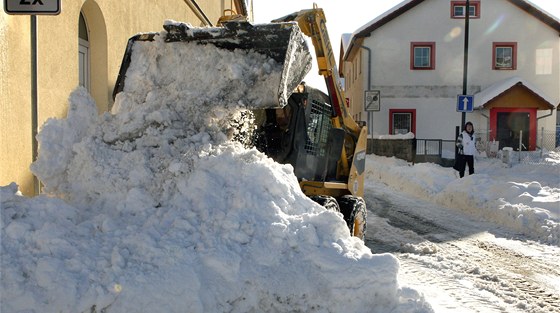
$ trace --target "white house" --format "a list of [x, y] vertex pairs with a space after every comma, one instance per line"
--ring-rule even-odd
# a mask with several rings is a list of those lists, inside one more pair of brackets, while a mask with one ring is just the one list
[[[340, 73], [344, 78], [346, 96], [357, 119], [367, 121], [370, 133], [383, 135], [413, 132], [417, 138], [454, 140], [455, 128], [465, 121], [473, 121], [477, 132], [483, 140], [498, 141], [501, 148], [519, 142], [519, 133], [527, 150], [538, 149], [543, 141], [537, 140], [542, 130], [553, 137], [560, 100], [560, 20], [525, 0], [471, 0], [467, 28], [466, 1], [442, 0], [406, 0], [350, 34], [343, 37], [341, 48]], [[554, 140], [541, 145], [554, 149]], [[469, 35], [465, 41], [466, 29]]]

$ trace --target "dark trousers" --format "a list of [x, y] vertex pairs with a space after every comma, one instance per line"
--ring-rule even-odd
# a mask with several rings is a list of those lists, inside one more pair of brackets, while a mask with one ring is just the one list
[[469, 170], [469, 175], [475, 174], [474, 173], [474, 157], [471, 155], [464, 155], [460, 154], [456, 157], [458, 157], [457, 162], [457, 169], [459, 172], [461, 178], [464, 177], [466, 167], [468, 164]]

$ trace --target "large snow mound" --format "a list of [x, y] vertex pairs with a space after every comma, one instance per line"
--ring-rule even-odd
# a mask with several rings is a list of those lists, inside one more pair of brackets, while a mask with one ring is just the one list
[[[33, 198], [22, 197], [14, 184], [0, 189], [2, 204], [2, 258], [1, 307], [3, 312], [355, 312], [402, 312], [427, 306], [413, 290], [399, 289], [397, 281], [398, 261], [390, 254], [373, 255], [360, 239], [351, 237], [341, 216], [314, 203], [301, 192], [291, 166], [277, 164], [260, 152], [231, 141], [233, 120], [242, 120], [244, 110], [243, 93], [237, 93], [231, 86], [252, 86], [256, 81], [265, 82], [268, 74], [276, 65], [251, 52], [218, 50], [194, 44], [186, 51], [175, 51], [173, 46], [157, 41], [135, 51], [125, 90], [118, 95], [112, 112], [97, 117], [95, 103], [83, 88], [79, 88], [70, 96], [68, 118], [47, 120], [39, 135], [40, 155], [31, 168], [44, 184], [46, 194]], [[236, 124], [242, 128], [249, 125], [249, 121]]]

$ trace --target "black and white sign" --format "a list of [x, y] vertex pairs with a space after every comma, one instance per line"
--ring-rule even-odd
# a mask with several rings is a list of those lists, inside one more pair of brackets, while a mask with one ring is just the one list
[[364, 100], [365, 104], [365, 111], [380, 111], [380, 91], [378, 90], [369, 90], [365, 92]]
[[61, 0], [4, 0], [4, 9], [7, 14], [34, 15], [58, 15], [61, 11]]

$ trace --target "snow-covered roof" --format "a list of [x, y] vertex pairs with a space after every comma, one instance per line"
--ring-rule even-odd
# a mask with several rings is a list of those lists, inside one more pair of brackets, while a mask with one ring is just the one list
[[557, 104], [549, 97], [543, 92], [526, 80], [517, 76], [512, 77], [495, 83], [475, 94], [474, 95], [473, 104], [474, 108], [480, 108], [493, 99], [502, 94], [513, 87], [517, 85], [523, 85], [536, 95], [541, 98], [548, 103], [551, 109], [555, 108]]
[[344, 50], [345, 51], [349, 45], [352, 38], [353, 33], [345, 33], [341, 35], [341, 43]]
[[[376, 18], [365, 24], [353, 32], [351, 37], [348, 42], [348, 45], [344, 46], [344, 60], [349, 55], [349, 51], [353, 48], [353, 45], [356, 40], [367, 36], [380, 27], [396, 18], [410, 9], [423, 2], [425, 0], [404, 0], [389, 10], [378, 16]], [[551, 27], [560, 33], [560, 20], [528, 0], [506, 0], [508, 1], [535, 17], [545, 24]]]

